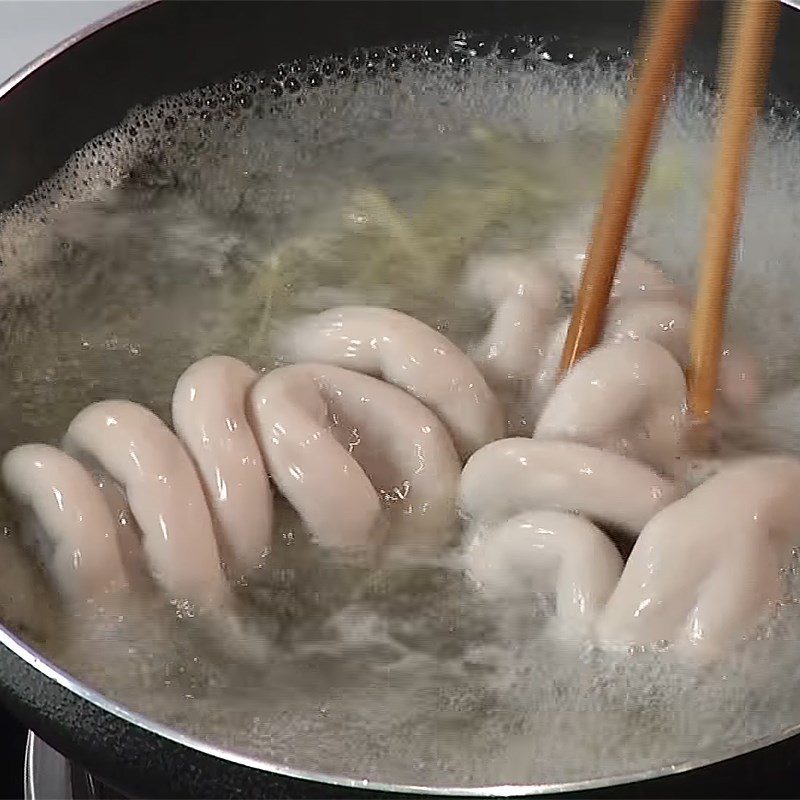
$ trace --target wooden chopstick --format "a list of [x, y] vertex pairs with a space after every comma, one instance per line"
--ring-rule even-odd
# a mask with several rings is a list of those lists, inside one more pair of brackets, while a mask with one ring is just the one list
[[695, 305], [691, 338], [691, 360], [689, 370], [689, 407], [696, 422], [705, 422], [711, 414], [716, 394], [731, 274], [733, 248], [738, 232], [753, 131], [763, 100], [780, 10], [779, 0], [742, 0], [737, 24], [728, 25], [728, 39], [724, 44], [722, 63], [728, 71], [724, 78], [724, 107], [719, 131], [704, 245], [700, 261], [700, 276]]
[[653, 19], [643, 61], [637, 67], [636, 87], [610, 167], [600, 211], [596, 219], [582, 278], [561, 360], [562, 373], [567, 371], [599, 340], [618, 262], [628, 232], [630, 220], [647, 168], [653, 139], [663, 112], [664, 97], [668, 90], [696, 12], [697, 0], [664, 0]]

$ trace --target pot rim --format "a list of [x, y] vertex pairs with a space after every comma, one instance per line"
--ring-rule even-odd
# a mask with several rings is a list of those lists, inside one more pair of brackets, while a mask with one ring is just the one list
[[4, 626], [0, 625], [0, 642], [44, 677], [52, 681], [96, 707], [154, 735], [214, 758], [258, 771], [311, 782], [347, 788], [405, 794], [419, 794], [440, 796], [499, 797], [517, 797], [581, 791], [619, 786], [682, 773], [723, 762], [780, 742], [800, 733], [800, 722], [777, 733], [727, 750], [719, 755], [692, 759], [639, 771], [581, 780], [536, 784], [506, 784], [469, 787], [453, 786], [427, 786], [419, 784], [395, 784], [365, 779], [361, 780], [319, 772], [294, 768], [260, 759], [200, 740], [131, 710], [83, 684], [34, 650]]
[[[264, 773], [331, 786], [391, 793], [443, 796], [496, 797], [519, 797], [602, 789], [680, 774], [743, 756], [800, 734], [800, 722], [777, 733], [730, 749], [715, 756], [690, 759], [635, 772], [581, 780], [535, 784], [507, 784], [470, 787], [399, 784], [357, 779], [296, 768], [274, 763], [206, 742], [151, 719], [116, 702], [84, 684], [39, 654], [30, 646], [0, 623], [0, 643], [46, 678], [99, 709], [153, 735], [219, 760]], [[135, 0], [127, 5], [84, 27], [47, 50], [0, 83], [0, 100], [33, 73], [72, 47], [99, 31], [163, 0]], [[780, 0], [781, 4], [800, 11], [800, 0]]]

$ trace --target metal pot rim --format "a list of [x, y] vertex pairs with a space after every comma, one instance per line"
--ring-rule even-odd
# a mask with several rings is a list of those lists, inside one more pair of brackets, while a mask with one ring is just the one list
[[[557, 783], [524, 785], [520, 784], [472, 787], [395, 784], [364, 780], [293, 768], [259, 759], [222, 747], [213, 745], [154, 721], [115, 702], [85, 685], [39, 654], [0, 623], [0, 643], [46, 678], [103, 711], [149, 733], [208, 756], [257, 771], [300, 780], [340, 787], [393, 793], [444, 796], [480, 796], [513, 797], [582, 791], [634, 783], [674, 775], [709, 766], [744, 755], [780, 742], [800, 733], [800, 722], [776, 734], [730, 749], [711, 757], [696, 758], [632, 773]], [[104, 28], [161, 1], [157, 0], [136, 0], [76, 32], [40, 55], [0, 84], [0, 103], [4, 96], [33, 73], [67, 50]], [[800, 11], [800, 0], [779, 0], [783, 5]]]
[[308, 770], [297, 769], [263, 760], [205, 742], [148, 718], [117, 703], [85, 685], [39, 654], [4, 626], [0, 625], [0, 643], [46, 678], [106, 713], [113, 715], [149, 733], [208, 756], [257, 771], [315, 783], [356, 789], [405, 794], [419, 794], [440, 796], [515, 797], [582, 791], [635, 783], [682, 773], [716, 764], [780, 742], [800, 733], [800, 722], [776, 734], [756, 740], [711, 756], [706, 756], [635, 772], [581, 780], [541, 784], [513, 784], [470, 787], [397, 784], [355, 779]]

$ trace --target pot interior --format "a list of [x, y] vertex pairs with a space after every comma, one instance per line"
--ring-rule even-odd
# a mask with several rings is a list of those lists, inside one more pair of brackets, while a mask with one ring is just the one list
[[[592, 4], [430, 5], [430, 18], [410, 4], [342, 5], [338, 14], [314, 5], [300, 34], [289, 25], [287, 42], [267, 26], [258, 30], [275, 49], [259, 63], [237, 6], [231, 6], [243, 38], [241, 60], [229, 44], [214, 61], [212, 84], [184, 70], [176, 86], [145, 76], [147, 102], [76, 151], [63, 167], [0, 217], [1, 354], [0, 443], [3, 452], [29, 440], [58, 444], [71, 419], [90, 402], [119, 397], [140, 403], [169, 423], [174, 382], [190, 363], [209, 354], [229, 354], [265, 372], [287, 361], [280, 333], [297, 316], [341, 305], [368, 304], [409, 312], [469, 352], [489, 315], [461, 291], [465, 266], [476, 253], [545, 251], [560, 230], [586, 237], [602, 187], [603, 171], [624, 108], [631, 41], [639, 19], [629, 3], [609, 7], [602, 24]], [[800, 721], [798, 585], [794, 565], [786, 569], [786, 601], [757, 637], [710, 667], [688, 666], [662, 649], [610, 654], [560, 639], [553, 627], [551, 594], [492, 601], [467, 579], [455, 548], [442, 557], [377, 569], [318, 549], [292, 510], [280, 505], [271, 553], [258, 570], [236, 586], [235, 613], [201, 615], [152, 591], [91, 604], [65, 605], [23, 545], [24, 520], [5, 503], [0, 607], [4, 624], [63, 671], [136, 714], [266, 769], [302, 771], [341, 781], [458, 792], [503, 787], [504, 792], [608, 783], [714, 761], [791, 734]], [[730, 325], [763, 362], [769, 417], [739, 433], [761, 449], [796, 449], [800, 430], [793, 411], [797, 370], [798, 227], [791, 219], [800, 183], [796, 114], [784, 32], [779, 45], [773, 96], [754, 155]], [[713, 62], [710, 33], [702, 26], [689, 58], [695, 68], [680, 79], [631, 238], [638, 251], [691, 291], [705, 218], [715, 97], [702, 69]], [[61, 151], [54, 145], [12, 184], [20, 188]], [[366, 25], [358, 35], [341, 21], [363, 17]], [[117, 113], [118, 99], [92, 121]], [[169, 60], [157, 42], [154, 59]]]

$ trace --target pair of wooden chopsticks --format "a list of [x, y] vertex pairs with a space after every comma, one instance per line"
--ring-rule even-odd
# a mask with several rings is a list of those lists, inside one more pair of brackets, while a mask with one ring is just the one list
[[[688, 372], [690, 409], [696, 421], [706, 421], [712, 411], [717, 385], [734, 242], [737, 237], [753, 129], [763, 100], [780, 9], [780, 0], [739, 0], [738, 7], [733, 7], [723, 42], [720, 63], [723, 81], [724, 106], [719, 131], [710, 200], [691, 335], [691, 361]], [[561, 363], [562, 372], [568, 371], [601, 338], [605, 314], [617, 267], [650, 158], [653, 140], [698, 6], [698, 0], [662, 0], [651, 21], [641, 60], [636, 67], [636, 86], [610, 168], [603, 200], [595, 225]]]

